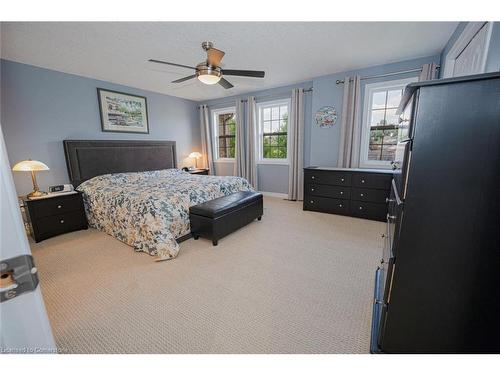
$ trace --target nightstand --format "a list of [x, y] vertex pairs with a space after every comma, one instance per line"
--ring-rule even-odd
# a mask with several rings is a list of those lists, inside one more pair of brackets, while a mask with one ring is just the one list
[[38, 242], [54, 236], [74, 231], [88, 228], [83, 202], [82, 192], [75, 192], [71, 194], [51, 195], [38, 199], [31, 199], [23, 198], [27, 216], [33, 239]]
[[201, 175], [208, 175], [209, 173], [209, 169], [191, 169], [193, 170], [188, 170], [188, 173], [192, 174]]

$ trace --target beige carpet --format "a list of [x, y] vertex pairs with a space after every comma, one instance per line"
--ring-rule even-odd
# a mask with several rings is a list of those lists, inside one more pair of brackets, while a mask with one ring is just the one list
[[368, 353], [369, 344], [374, 271], [381, 255], [383, 223], [333, 215], [302, 211], [300, 203], [266, 197], [263, 221], [257, 221], [219, 241], [219, 246], [213, 247], [210, 240], [189, 240], [181, 244], [181, 251], [177, 259], [157, 263], [147, 254], [134, 252], [130, 247], [96, 230], [81, 231], [59, 236], [31, 246], [40, 274], [42, 291], [58, 347], [64, 352], [75, 353]]

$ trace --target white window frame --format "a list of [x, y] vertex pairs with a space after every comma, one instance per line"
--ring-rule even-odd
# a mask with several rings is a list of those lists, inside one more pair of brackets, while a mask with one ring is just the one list
[[[290, 121], [291, 101], [290, 97], [286, 99], [281, 99], [269, 101], [261, 102], [257, 103], [257, 114], [258, 118], [257, 125], [257, 139], [256, 146], [257, 164], [266, 164], [285, 165], [289, 165], [290, 153]], [[287, 131], [287, 159], [265, 158], [263, 156], [263, 135], [264, 131], [263, 126], [263, 109], [268, 108], [279, 106], [287, 105], [288, 111], [289, 119]]]
[[373, 93], [380, 91], [385, 91], [393, 89], [400, 89], [411, 83], [418, 81], [418, 77], [416, 75], [415, 77], [367, 84], [365, 86], [364, 103], [361, 133], [360, 154], [360, 168], [368, 168], [391, 169], [391, 161], [373, 160], [369, 160], [368, 157], [370, 133], [370, 128], [372, 105]]
[[213, 139], [212, 139], [214, 147], [214, 162], [225, 162], [229, 163], [231, 162], [235, 162], [235, 158], [223, 158], [219, 157], [219, 131], [218, 116], [222, 114], [233, 113], [236, 115], [236, 107], [226, 107], [224, 108], [212, 109], [212, 129]]
[[480, 30], [485, 26], [487, 35], [485, 42], [482, 48], [481, 60], [480, 64], [481, 68], [479, 73], [485, 73], [487, 57], [493, 27], [492, 26], [492, 22], [469, 22], [446, 55], [444, 59], [443, 78], [450, 78], [454, 76], [455, 64], [456, 60]]

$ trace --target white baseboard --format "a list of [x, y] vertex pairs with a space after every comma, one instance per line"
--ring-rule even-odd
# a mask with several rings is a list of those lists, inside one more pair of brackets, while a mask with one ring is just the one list
[[269, 192], [260, 191], [260, 193], [261, 193], [265, 196], [273, 197], [278, 198], [286, 199], [288, 198], [288, 194], [283, 193]]

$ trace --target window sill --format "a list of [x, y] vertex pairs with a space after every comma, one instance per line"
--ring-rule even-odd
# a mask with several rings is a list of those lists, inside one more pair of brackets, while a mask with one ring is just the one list
[[287, 160], [282, 160], [284, 161], [278, 160], [258, 160], [257, 163], [259, 165], [283, 165], [287, 166], [289, 165], [289, 161]]
[[214, 160], [214, 163], [234, 163], [235, 161], [235, 159], [231, 159], [227, 158], [228, 159], [218, 159]]

